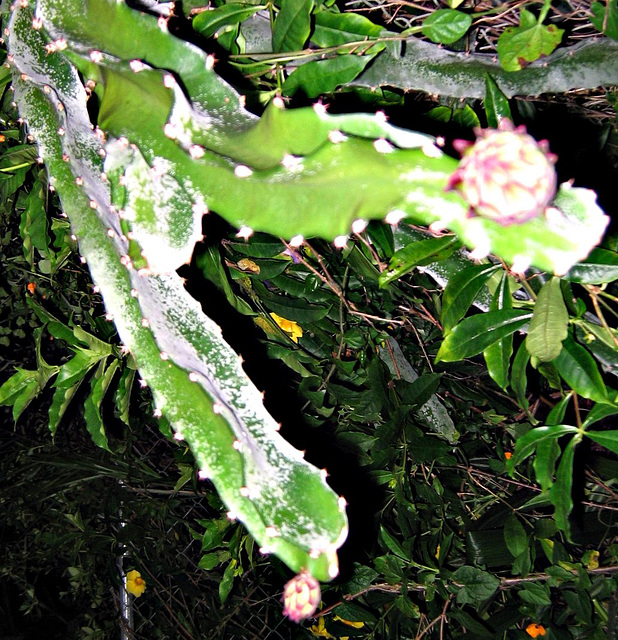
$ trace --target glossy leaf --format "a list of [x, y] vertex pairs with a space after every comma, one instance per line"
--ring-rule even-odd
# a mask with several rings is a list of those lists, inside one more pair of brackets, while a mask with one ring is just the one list
[[563, 349], [554, 363], [560, 375], [572, 389], [582, 396], [598, 402], [609, 402], [607, 391], [596, 362], [585, 348], [575, 342], [570, 336], [563, 343]]
[[513, 456], [507, 461], [507, 467], [511, 473], [517, 465], [530, 455], [532, 454], [538, 443], [548, 439], [556, 439], [570, 433], [573, 434], [577, 433], [577, 428], [569, 425], [554, 425], [548, 426], [536, 427], [517, 439]]
[[601, 247], [597, 247], [592, 250], [587, 258], [573, 266], [564, 276], [566, 280], [583, 284], [599, 284], [608, 283], [618, 279], [618, 253]]
[[474, 606], [479, 606], [486, 600], [491, 597], [498, 588], [500, 583], [499, 579], [490, 573], [471, 566], [462, 566], [453, 573], [452, 577], [457, 589], [457, 602], [460, 604], [470, 604]]
[[520, 329], [529, 322], [532, 314], [521, 310], [504, 309], [500, 311], [489, 312], [466, 318], [447, 334], [436, 356], [436, 361], [456, 361], [479, 354], [492, 344]]
[[615, 453], [618, 454], [618, 430], [613, 430], [609, 431], [587, 431], [585, 435], [595, 442], [601, 445]]
[[314, 14], [315, 27], [310, 40], [318, 46], [323, 48], [341, 45], [349, 42], [362, 41], [368, 38], [378, 38], [383, 32], [383, 28], [375, 24], [362, 14], [352, 13], [338, 13], [322, 10], [316, 10]]
[[596, 1], [591, 4], [592, 17], [589, 19], [597, 30], [613, 40], [618, 40], [618, 0], [608, 0], [604, 3]]
[[439, 9], [434, 11], [423, 21], [422, 30], [424, 35], [434, 42], [444, 44], [452, 44], [464, 36], [472, 24], [472, 16], [454, 9]]
[[486, 264], [470, 266], [451, 277], [443, 293], [441, 319], [444, 331], [447, 335], [456, 324], [463, 318], [485, 284], [492, 274], [500, 269], [500, 265]]
[[517, 516], [513, 514], [507, 518], [504, 524], [504, 540], [509, 551], [514, 558], [519, 557], [528, 547], [528, 537], [524, 528]]
[[[483, 352], [489, 375], [502, 389], [506, 390], [509, 383], [509, 371], [510, 361], [513, 351], [513, 336], [510, 335], [503, 338], [486, 348]], [[509, 277], [505, 272], [502, 277], [499, 284], [494, 293], [490, 307], [490, 311], [496, 311], [512, 308], [512, 301], [509, 284]]]
[[564, 301], [559, 278], [550, 278], [542, 287], [535, 302], [533, 314], [526, 339], [526, 347], [530, 354], [542, 362], [548, 362], [554, 360], [560, 353], [562, 349], [562, 343], [567, 336], [569, 317]]
[[203, 36], [207, 38], [211, 37], [224, 27], [237, 24], [249, 18], [257, 12], [266, 8], [264, 5], [257, 5], [240, 2], [238, 3], [228, 4], [202, 11], [193, 18], [192, 24], [194, 29]]
[[531, 12], [522, 7], [520, 15], [520, 25], [516, 27], [507, 27], [498, 38], [497, 48], [500, 64], [505, 71], [519, 71], [528, 64], [542, 57], [551, 54], [560, 42], [564, 31], [552, 24], [545, 26]]
[[273, 52], [279, 52], [296, 51], [302, 49], [310, 34], [311, 30], [311, 16], [314, 6], [314, 0], [281, 0], [280, 4], [281, 8], [277, 15], [274, 25], [273, 32]]
[[514, 392], [519, 405], [527, 411], [529, 404], [526, 396], [527, 386], [527, 367], [530, 360], [530, 356], [523, 342], [518, 349], [512, 365], [510, 384]]
[[503, 120], [507, 119], [512, 121], [512, 116], [508, 100], [491, 75], [486, 74], [486, 90], [485, 94], [484, 105], [488, 126], [492, 128], [498, 128]]
[[555, 481], [551, 489], [551, 499], [555, 509], [555, 516], [556, 524], [560, 530], [564, 531], [567, 539], [570, 539], [570, 526], [568, 518], [573, 508], [572, 490], [573, 478], [573, 463], [575, 450], [582, 437], [576, 434], [566, 446], [562, 455], [558, 468]]
[[389, 262], [388, 269], [380, 274], [379, 282], [382, 287], [410, 272], [417, 266], [427, 264], [438, 261], [448, 256], [461, 247], [461, 242], [454, 236], [444, 236], [437, 238], [429, 238], [411, 243], [395, 252]]

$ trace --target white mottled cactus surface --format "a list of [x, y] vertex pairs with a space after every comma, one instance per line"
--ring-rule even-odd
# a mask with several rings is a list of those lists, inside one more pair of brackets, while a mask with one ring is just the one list
[[[329, 116], [324, 107], [288, 109], [276, 98], [259, 119], [244, 108], [243, 98], [215, 74], [214, 59], [196, 47], [169, 34], [166, 19], [145, 15], [116, 0], [22, 0], [13, 6], [7, 37], [17, 103], [72, 225], [72, 229], [126, 348], [132, 352], [144, 381], [152, 388], [157, 413], [168, 417], [179, 439], [185, 439], [194, 453], [202, 476], [211, 478], [232, 516], [243, 522], [265, 552], [273, 552], [297, 572], [305, 570], [322, 581], [337, 575], [337, 551], [348, 533], [344, 502], [327, 485], [324, 472], [317, 470], [277, 434], [278, 426], [263, 407], [261, 396], [243, 372], [239, 358], [222, 339], [219, 330], [186, 291], [175, 270], [188, 259], [201, 234], [201, 217], [211, 209], [237, 227], [242, 238], [258, 230], [301, 241], [315, 235], [344, 245], [349, 234], [362, 232], [367, 219], [385, 219], [392, 224], [406, 217], [414, 222], [456, 232], [477, 256], [495, 253], [508, 263], [562, 273], [587, 254], [601, 236], [607, 222], [591, 191], [561, 188], [553, 205], [554, 214], [507, 227], [487, 218], [470, 218], [464, 198], [446, 188], [458, 162], [444, 154], [429, 136], [391, 127], [382, 113]], [[90, 95], [98, 104], [92, 121], [86, 105]]]

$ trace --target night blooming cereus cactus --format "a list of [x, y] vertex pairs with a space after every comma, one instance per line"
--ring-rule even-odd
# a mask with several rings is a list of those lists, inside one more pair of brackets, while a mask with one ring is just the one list
[[[370, 219], [395, 224], [403, 220], [453, 230], [478, 257], [494, 253], [509, 263], [563, 273], [599, 241], [607, 222], [590, 190], [561, 187], [552, 203], [556, 216], [538, 216], [506, 228], [499, 222], [500, 195], [492, 206], [491, 190], [484, 190], [473, 201], [485, 214], [471, 217], [464, 196], [450, 187], [466, 172], [427, 135], [390, 126], [384, 113], [329, 115], [323, 105], [289, 110], [280, 98], [273, 99], [260, 118], [245, 109], [245, 99], [216, 74], [214, 57], [169, 33], [166, 17], [154, 17], [128, 7], [122, 0], [20, 0], [12, 5], [6, 33], [16, 103], [72, 226], [72, 233], [127, 352], [132, 353], [144, 384], [152, 390], [156, 416], [166, 416], [178, 439], [186, 441], [194, 453], [201, 478], [212, 480], [231, 518], [243, 522], [263, 552], [276, 555], [301, 577], [288, 606], [290, 618], [306, 617], [319, 596], [315, 580], [329, 580], [338, 575], [337, 551], [347, 537], [346, 502], [328, 487], [326, 470], [318, 470], [278, 434], [279, 426], [263, 407], [262, 396], [246, 375], [239, 358], [221, 336], [221, 331], [186, 290], [176, 270], [190, 260], [195, 243], [201, 240], [202, 218], [211, 209], [238, 229], [240, 239], [262, 230], [302, 245], [305, 237], [318, 236], [343, 247], [350, 235], [362, 233]], [[518, 194], [529, 188], [536, 193], [534, 211], [539, 212], [553, 196], [521, 178]], [[531, 204], [506, 210], [513, 223], [527, 219]], [[489, 136], [486, 159], [506, 157], [506, 150], [492, 155]], [[532, 157], [536, 171], [542, 163], [534, 152], [516, 158]]]
[[474, 144], [459, 139], [453, 144], [463, 155], [461, 163], [450, 179], [449, 187], [458, 189], [475, 214], [495, 221], [502, 225], [520, 224], [545, 212], [556, 195], [557, 178], [554, 166], [557, 157], [550, 153], [546, 141], [539, 143], [527, 133], [524, 126], [514, 128], [510, 121], [502, 120], [499, 129], [477, 130], [478, 139]]

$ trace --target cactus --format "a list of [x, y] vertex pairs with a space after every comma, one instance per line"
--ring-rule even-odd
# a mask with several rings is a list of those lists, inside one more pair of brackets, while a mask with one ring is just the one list
[[[509, 262], [563, 273], [598, 241], [607, 221], [587, 189], [561, 189], [552, 215], [505, 228], [489, 219], [471, 217], [459, 193], [445, 191], [458, 162], [444, 154], [429, 136], [391, 127], [382, 114], [328, 115], [323, 107], [288, 109], [276, 98], [259, 120], [244, 108], [242, 98], [215, 73], [213, 57], [168, 33], [166, 18], [153, 18], [112, 0], [38, 0], [34, 9], [23, 0], [14, 5], [7, 31], [16, 102], [37, 143], [80, 247], [125, 347], [133, 354], [144, 383], [151, 387], [158, 416], [164, 414], [193, 451], [202, 477], [212, 479], [231, 516], [243, 522], [265, 552], [273, 552], [297, 572], [304, 570], [321, 580], [332, 579], [338, 571], [336, 551], [348, 533], [343, 501], [327, 485], [324, 476], [277, 434], [278, 426], [263, 407], [261, 396], [244, 373], [239, 358], [221, 338], [220, 331], [188, 294], [175, 270], [190, 259], [193, 247], [201, 236], [201, 217], [211, 208], [239, 229], [240, 238], [257, 229], [301, 241], [304, 236], [320, 236], [342, 245], [350, 231], [361, 234], [366, 220], [384, 218], [392, 224], [406, 216], [416, 222], [453, 229], [477, 254], [494, 252]], [[87, 107], [88, 96], [98, 101], [94, 128]]]

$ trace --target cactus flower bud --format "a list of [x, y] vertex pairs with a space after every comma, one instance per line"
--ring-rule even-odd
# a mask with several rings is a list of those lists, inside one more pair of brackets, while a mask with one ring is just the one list
[[455, 148], [464, 154], [460, 164], [449, 180], [448, 189], [457, 188], [470, 206], [473, 213], [493, 220], [503, 225], [522, 223], [543, 213], [552, 201], [556, 192], [557, 179], [554, 165], [556, 157], [548, 151], [546, 142], [539, 143], [525, 132], [525, 127], [514, 128], [510, 121], [503, 121], [499, 129], [489, 129], [477, 132], [477, 141], [473, 144], [459, 140], [454, 143]]
[[300, 574], [296, 576], [285, 585], [283, 593], [284, 615], [289, 617], [292, 621], [298, 623], [303, 620], [312, 616], [321, 600], [321, 595], [319, 582], [306, 570], [302, 570]]

